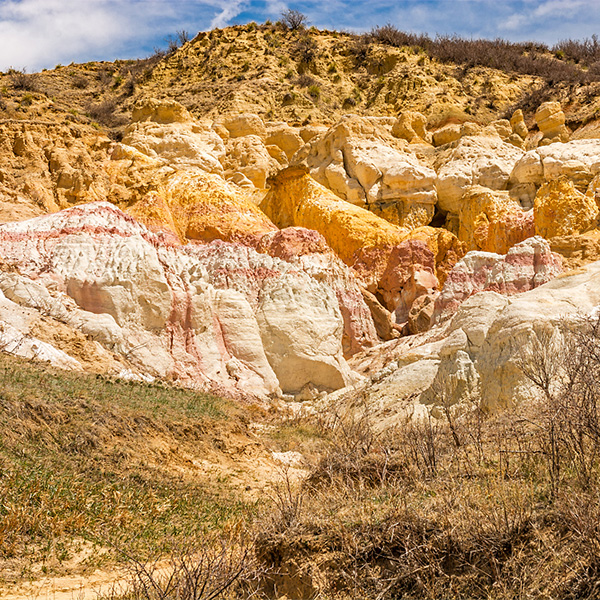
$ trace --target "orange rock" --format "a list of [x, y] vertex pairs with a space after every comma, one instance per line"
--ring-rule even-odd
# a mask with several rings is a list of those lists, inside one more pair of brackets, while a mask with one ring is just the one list
[[547, 239], [555, 237], [582, 233], [591, 229], [595, 226], [598, 213], [598, 207], [594, 199], [578, 191], [572, 181], [561, 178], [545, 184], [537, 192], [534, 203], [535, 233]]
[[510, 198], [507, 192], [495, 191], [479, 186], [474, 186], [465, 192], [461, 200], [461, 205], [459, 213], [459, 224], [458, 239], [466, 243], [467, 250], [479, 250], [504, 254], [515, 244], [535, 235], [535, 230], [532, 211], [525, 212], [518, 202]]
[[156, 192], [152, 191], [147, 194], [138, 202], [125, 211], [145, 226], [151, 231], [162, 234], [170, 241], [176, 244], [180, 244], [185, 241], [181, 236], [180, 232], [174, 220], [169, 206], [166, 200]]
[[155, 192], [150, 193], [127, 211], [152, 230], [157, 231], [170, 232], [182, 242], [193, 240], [207, 242], [217, 239], [225, 241], [237, 241], [255, 247], [264, 235], [278, 229], [240, 189], [225, 182], [222, 178], [199, 171], [187, 172], [179, 173], [172, 177]]
[[358, 251], [364, 248], [381, 248], [398, 244], [406, 237], [408, 230], [390, 223], [367, 210], [340, 199], [332, 192], [312, 179], [305, 167], [290, 167], [269, 180], [270, 189], [259, 207], [280, 228], [296, 226], [316, 230], [322, 234], [331, 248], [348, 266], [354, 263]]

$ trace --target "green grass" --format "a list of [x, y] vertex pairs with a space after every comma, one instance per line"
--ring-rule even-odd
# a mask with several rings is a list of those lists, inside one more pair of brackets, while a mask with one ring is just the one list
[[[189, 461], [216, 450], [223, 436], [245, 432], [237, 409], [232, 403], [214, 396], [164, 386], [113, 380], [102, 377], [60, 371], [0, 354], [0, 580], [27, 575], [28, 565], [39, 563], [59, 565], [73, 554], [82, 538], [105, 548], [124, 547], [142, 557], [166, 552], [207, 531], [221, 530], [230, 522], [247, 518], [254, 510], [222, 481], [208, 481], [195, 475]], [[21, 565], [21, 575], [1, 568], [9, 563]]]

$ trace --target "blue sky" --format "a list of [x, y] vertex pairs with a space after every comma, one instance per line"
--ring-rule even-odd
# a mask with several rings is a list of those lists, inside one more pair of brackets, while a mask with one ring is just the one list
[[584, 38], [600, 32], [600, 0], [370, 0], [302, 0], [297, 2], [282, 0], [0, 0], [0, 70], [4, 71], [11, 67], [33, 71], [73, 62], [145, 57], [158, 47], [166, 47], [166, 37], [184, 29], [193, 35], [199, 31], [253, 20], [260, 22], [277, 19], [284, 9], [293, 8], [305, 13], [316, 27], [355, 31], [365, 31], [378, 24], [392, 23], [401, 29], [416, 32], [456, 34], [468, 37], [500, 37], [513, 40], [536, 40], [551, 44], [565, 38]]

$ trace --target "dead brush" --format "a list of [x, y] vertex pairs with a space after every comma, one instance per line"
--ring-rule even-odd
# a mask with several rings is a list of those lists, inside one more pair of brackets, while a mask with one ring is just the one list
[[[159, 557], [150, 561], [142, 561], [121, 548], [117, 550], [125, 559], [129, 573], [126, 598], [130, 600], [209, 600], [239, 597], [252, 598], [257, 594], [256, 581], [264, 574], [264, 570], [258, 567], [252, 551], [253, 542], [244, 532], [227, 537], [208, 536], [196, 544], [179, 551], [175, 551], [168, 557]], [[115, 592], [104, 600], [117, 600], [123, 597], [121, 592]]]
[[109, 128], [120, 127], [126, 123], [125, 117], [117, 113], [117, 104], [115, 99], [108, 99], [98, 103], [91, 103], [86, 108], [87, 113], [91, 119]]
[[404, 466], [393, 449], [390, 438], [379, 435], [374, 430], [370, 413], [363, 400], [359, 400], [355, 410], [343, 410], [339, 407], [331, 407], [329, 417], [330, 442], [327, 448], [312, 469], [305, 482], [308, 489], [337, 484], [365, 486], [369, 487], [382, 485], [388, 480], [402, 475], [405, 471]]
[[18, 70], [12, 69], [8, 72], [10, 84], [14, 90], [34, 92], [39, 90], [39, 75], [34, 73], [29, 75], [25, 70]]

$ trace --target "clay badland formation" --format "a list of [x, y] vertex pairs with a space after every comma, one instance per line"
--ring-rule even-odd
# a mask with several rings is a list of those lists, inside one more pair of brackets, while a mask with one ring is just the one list
[[[533, 70], [451, 62], [418, 45], [390, 43], [384, 38], [252, 24], [203, 33], [166, 55], [145, 60], [63, 66], [37, 74], [10, 72], [0, 76], [0, 346], [6, 352], [71, 371], [186, 388], [272, 408], [301, 400], [306, 410], [359, 398], [379, 432], [406, 422], [453, 423], [451, 415], [468, 414], [474, 406], [488, 416], [532, 399], [532, 374], [523, 368], [523, 352], [539, 350], [540, 342], [584, 334], [600, 302], [600, 127], [596, 119], [600, 104], [592, 67], [576, 67], [582, 78], [552, 81]], [[557, 69], [573, 62], [542, 49], [536, 60]], [[309, 593], [296, 581], [286, 593]]]

